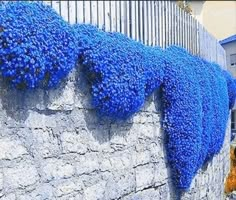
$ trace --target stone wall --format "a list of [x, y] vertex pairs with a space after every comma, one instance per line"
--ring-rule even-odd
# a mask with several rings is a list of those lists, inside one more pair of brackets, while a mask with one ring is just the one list
[[177, 194], [173, 189], [170, 172], [165, 154], [164, 135], [161, 129], [161, 111], [160, 96], [158, 90], [146, 103], [145, 107], [129, 121], [116, 123], [103, 118], [99, 118], [90, 104], [89, 88], [86, 79], [79, 71], [72, 71], [66, 82], [62, 83], [58, 89], [49, 91], [41, 90], [35, 90], [23, 92], [10, 89], [2, 80], [0, 86], [0, 130], [0, 199], [9, 200], [52, 200], [56, 199], [65, 200], [112, 200], [116, 199], [131, 200], [157, 200], [184, 199], [199, 200], [203, 199], [218, 200], [224, 199], [224, 180], [229, 170], [229, 131], [227, 131], [224, 148], [197, 176], [193, 181], [190, 191], [182, 194]]

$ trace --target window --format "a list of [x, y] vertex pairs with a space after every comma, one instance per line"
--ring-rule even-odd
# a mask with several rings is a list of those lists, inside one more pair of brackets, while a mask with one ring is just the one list
[[235, 128], [235, 113], [236, 112], [232, 111], [231, 116], [231, 130], [234, 130]]
[[236, 54], [231, 54], [230, 57], [230, 63], [231, 67], [236, 67]]

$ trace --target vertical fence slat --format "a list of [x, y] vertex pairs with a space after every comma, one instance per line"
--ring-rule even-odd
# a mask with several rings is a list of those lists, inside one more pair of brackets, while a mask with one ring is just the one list
[[73, 24], [76, 23], [76, 1], [69, 1], [69, 23]]
[[182, 20], [183, 26], [183, 46], [186, 50], [187, 48], [187, 34], [186, 29], [187, 31], [186, 24], [186, 13], [183, 9], [183, 20], [182, 18], [183, 22]]
[[60, 1], [60, 6], [61, 4], [60, 8], [61, 16], [67, 21], [69, 21], [69, 1]]
[[178, 35], [177, 30], [178, 32], [178, 27], [176, 26], [178, 26], [177, 11], [177, 7], [178, 6], [174, 5], [174, 44], [177, 45], [178, 45]]
[[193, 28], [194, 21], [193, 23], [193, 19], [191, 16], [190, 20], [191, 18], [191, 23], [190, 27], [191, 31], [190, 43], [190, 47], [192, 51], [193, 54], [196, 54], [195, 47], [195, 43], [197, 42], [196, 39]]
[[187, 18], [187, 24], [186, 22], [187, 30], [187, 47], [189, 51], [190, 52], [191, 52], [190, 43], [190, 33], [191, 35], [190, 30], [190, 15], [188, 14], [186, 14]]
[[91, 11], [90, 9], [91, 13], [91, 22], [93, 25], [97, 25], [98, 23], [98, 16], [97, 18], [98, 14], [97, 12], [98, 10], [98, 2], [96, 1], [91, 1]]
[[172, 33], [173, 35], [172, 30], [172, 22], [173, 18], [172, 20], [173, 15], [172, 8], [172, 4], [169, 0], [167, 5], [169, 6], [167, 8], [169, 17], [168, 20], [168, 32], [167, 39], [168, 43], [167, 41], [167, 46], [170, 46], [172, 43]]
[[191, 52], [190, 45], [190, 15], [188, 14], [186, 14], [187, 19], [186, 23], [187, 29], [187, 47], [189, 51], [190, 52]]
[[136, 39], [136, 22], [135, 24], [136, 16], [135, 10], [136, 8], [136, 4], [135, 6], [136, 2], [134, 1], [129, 2], [131, 3], [130, 12], [131, 10], [130, 16], [131, 16], [130, 20], [131, 24], [131, 31], [130, 29], [131, 34], [131, 38]]
[[104, 18], [105, 14], [104, 7], [104, 2], [102, 1], [98, 1], [97, 12], [98, 16], [98, 20], [97, 20], [98, 22], [98, 26], [101, 30], [105, 25]]
[[143, 4], [143, 23], [144, 27], [143, 25], [144, 29], [144, 44], [147, 45], [148, 45], [148, 13], [147, 15], [148, 9], [148, 5], [147, 7], [148, 2], [146, 1], [144, 1]]
[[121, 32], [121, 17], [120, 6], [121, 2], [120, 1], [116, 1], [116, 31]]
[[131, 21], [130, 16], [131, 18], [130, 13], [130, 8], [131, 2], [130, 1], [126, 1], [126, 18], [125, 16], [126, 20], [126, 25], [127, 33], [126, 34], [129, 38], [131, 35], [131, 28], [130, 30], [131, 26], [130, 28]]
[[44, 1], [44, 3], [50, 6], [51, 6], [51, 3], [53, 2], [49, 1]]
[[187, 45], [186, 45], [189, 52], [191, 52], [190, 46], [189, 42], [190, 44], [189, 40], [190, 41], [189, 37], [190, 39], [190, 25], [189, 27], [190, 23], [190, 16], [187, 12], [186, 14], [186, 31], [187, 31], [186, 35], [187, 41]]
[[52, 6], [56, 11], [59, 15], [60, 13], [60, 1], [52, 1]]
[[181, 46], [182, 46], [182, 26], [183, 28], [182, 23], [182, 13], [180, 8], [178, 8], [179, 13], [178, 11], [178, 18], [177, 16], [178, 22], [178, 27], [177, 25], [178, 29], [178, 34], [179, 36], [178, 41], [178, 45]]
[[196, 40], [193, 29], [193, 19], [191, 16], [190, 20], [191, 18], [190, 27], [191, 34], [190, 41], [190, 47], [193, 54], [195, 54], [195, 52], [196, 54], [194, 45], [196, 42]]
[[121, 19], [120, 17], [121, 21], [121, 25], [120, 23], [121, 29], [121, 33], [126, 34], [126, 23], [125, 16], [126, 12], [125, 14], [126, 6], [124, 1], [120, 1], [121, 5], [120, 3], [120, 15]]
[[176, 44], [179, 45], [180, 45], [180, 39], [179, 28], [180, 30], [179, 22], [180, 18], [179, 20], [180, 16], [179, 18], [180, 12], [179, 14], [178, 9], [176, 5], [175, 6], [175, 35], [176, 39], [174, 40], [176, 40]]
[[155, 42], [156, 44], [155, 39], [155, 22], [154, 7], [154, 3], [156, 2], [152, 1], [150, 2], [151, 6], [150, 4], [151, 10], [151, 34], [152, 42], [151, 42], [153, 46], [155, 46]]
[[154, 39], [154, 46], [158, 46], [158, 38], [157, 34], [158, 36], [157, 27], [157, 20], [158, 22], [157, 15], [157, 6], [156, 1], [154, 1], [153, 6], [153, 19], [154, 17], [153, 26], [153, 33], [154, 37], [153, 35]]
[[158, 17], [159, 25], [158, 23], [159, 27], [158, 26], [159, 30], [159, 43], [162, 48], [163, 46], [163, 42], [162, 44], [163, 40], [163, 36], [162, 38], [163, 31], [162, 18], [162, 10], [161, 1], [156, 2], [158, 3]]
[[111, 20], [111, 31], [115, 32], [116, 30], [116, 23], [117, 25], [116, 16], [116, 1], [111, 1], [110, 6], [110, 10], [111, 14], [110, 12]]
[[170, 18], [168, 6], [169, 6], [169, 1], [164, 1], [164, 9], [165, 23], [164, 21], [165, 27], [165, 31], [166, 29], [165, 34], [165, 49], [168, 45], [169, 41], [169, 37], [168, 37], [170, 33], [169, 26], [169, 22]]
[[139, 33], [140, 23], [139, 16], [140, 18], [139, 13], [139, 1], [135, 1], [135, 30], [136, 40], [139, 41], [140, 41], [140, 34]]
[[110, 9], [110, 1], [104, 1], [104, 15], [105, 13], [104, 17], [105, 27], [105, 31], [111, 31], [111, 24]]
[[84, 14], [83, 9], [83, 1], [76, 1], [77, 13], [76, 12], [77, 23], [83, 23]]
[[166, 14], [166, 10], [165, 1], [161, 1], [162, 7], [162, 17], [163, 31], [163, 48], [166, 48], [166, 18], [167, 18]]
[[84, 1], [84, 6], [83, 4], [84, 8], [84, 23], [88, 24], [91, 23], [91, 14], [90, 1]]
[[147, 38], [148, 42], [147, 40], [147, 45], [149, 45], [149, 47], [152, 43], [152, 21], [151, 16], [152, 18], [151, 13], [151, 1], [147, 1], [147, 23], [146, 21], [147, 25], [147, 32], [148, 36]]
[[170, 31], [170, 36], [169, 34], [170, 40], [169, 38], [170, 43], [167, 45], [171, 45], [174, 44], [174, 38], [173, 40], [174, 32], [174, 23], [173, 25], [174, 19], [174, 9], [173, 2], [170, 2], [170, 13], [171, 15], [169, 23]]
[[169, 47], [172, 43], [173, 45], [173, 39], [172, 41], [173, 33], [173, 28], [172, 30], [173, 24], [172, 25], [173, 19], [173, 5], [171, 1], [169, 1], [168, 4], [169, 16], [170, 14], [168, 24], [169, 29], [168, 27], [169, 31], [168, 38], [168, 45]]

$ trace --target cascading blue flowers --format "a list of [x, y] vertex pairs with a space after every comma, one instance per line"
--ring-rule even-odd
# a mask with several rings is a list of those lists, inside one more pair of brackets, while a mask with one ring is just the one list
[[144, 103], [146, 97], [150, 95], [161, 83], [163, 78], [164, 60], [162, 56], [162, 50], [157, 47], [147, 47], [142, 44], [131, 39], [120, 33], [105, 32], [90, 25], [84, 25], [76, 24], [74, 27], [76, 31], [80, 49], [82, 53], [80, 55], [81, 61], [85, 68], [86, 73], [92, 82], [92, 102], [100, 115], [106, 116], [117, 119], [126, 119], [139, 110]]
[[212, 123], [213, 123], [211, 139], [210, 141], [208, 153], [206, 159], [206, 161], [212, 158], [215, 154], [219, 152], [222, 146], [224, 139], [227, 121], [228, 120], [229, 108], [229, 99], [227, 91], [227, 84], [225, 79], [223, 76], [222, 71], [220, 68], [220, 66], [214, 63], [208, 63], [204, 66], [208, 67], [209, 71], [208, 74], [211, 85], [212, 98], [213, 104], [212, 106], [213, 110], [213, 114]]
[[203, 116], [201, 111], [202, 109], [202, 100], [199, 83], [196, 76], [195, 71], [188, 61], [185, 61], [190, 57], [181, 49], [174, 46], [166, 49], [165, 56], [166, 60], [165, 73], [162, 90], [163, 94], [164, 117], [163, 121], [163, 125], [167, 139], [167, 151], [168, 161], [170, 164], [175, 185], [180, 189], [185, 189], [189, 187], [192, 179], [196, 172], [196, 166], [199, 162], [200, 150], [201, 146], [202, 120]]
[[168, 160], [171, 166], [174, 180], [176, 187], [184, 190], [189, 188], [192, 180], [199, 168], [221, 149], [224, 139], [229, 110], [228, 109], [228, 103], [227, 86], [226, 81], [223, 76], [222, 71], [218, 65], [206, 61], [195, 56], [190, 55], [187, 51], [178, 47], [172, 46], [166, 49], [166, 61], [165, 74], [162, 88], [163, 93], [164, 118], [163, 123], [165, 132], [167, 135], [167, 150]]
[[83, 70], [91, 84], [92, 103], [100, 115], [119, 120], [127, 119], [140, 110], [146, 98], [152, 94], [154, 90], [161, 87], [163, 104], [163, 125], [167, 140], [166, 146], [168, 158], [172, 171], [172, 175], [176, 188], [185, 190], [189, 188], [192, 180], [199, 168], [221, 150], [224, 139], [229, 110], [233, 107], [236, 96], [236, 82], [228, 72], [221, 70], [219, 65], [207, 61], [201, 58], [192, 55], [183, 48], [172, 46], [164, 50], [158, 47], [149, 47], [131, 39], [120, 33], [106, 32], [92, 25], [78, 24], [71, 26], [62, 19], [53, 9], [41, 3], [23, 2], [10, 2], [0, 6], [0, 71], [2, 76], [10, 82], [12, 86], [18, 88], [55, 87], [74, 67], [77, 61], [83, 66]]
[[176, 187], [180, 189], [188, 189], [194, 176], [200, 167], [220, 151], [223, 144], [229, 109], [228, 111], [229, 104], [226, 80], [223, 75], [223, 72], [217, 64], [208, 62], [205, 60], [190, 54], [184, 49], [179, 47], [173, 46], [164, 51], [157, 47], [147, 47], [119, 33], [111, 33], [102, 31], [90, 25], [77, 25], [75, 27], [79, 44], [81, 62], [84, 66], [86, 72], [89, 76], [92, 83], [92, 88], [93, 104], [100, 114], [116, 119], [125, 119], [131, 116], [140, 109], [146, 98], [156, 89], [161, 86], [163, 94], [164, 116], [163, 124], [165, 132], [167, 135], [167, 144], [168, 160], [171, 166], [174, 180]]
[[10, 2], [3, 4], [0, 8], [0, 71], [3, 77], [9, 81], [13, 87], [20, 88], [30, 88], [43, 87], [48, 88], [56, 86], [71, 70], [75, 66], [77, 59], [77, 51], [75, 37], [72, 27], [66, 22], [50, 7], [41, 3], [27, 2]]

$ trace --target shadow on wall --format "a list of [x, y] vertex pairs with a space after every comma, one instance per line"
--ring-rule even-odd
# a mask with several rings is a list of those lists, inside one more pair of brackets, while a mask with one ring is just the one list
[[[49, 97], [51, 92], [54, 92], [54, 98], [56, 98], [60, 96], [61, 95], [54, 91], [40, 89], [30, 90], [20, 90], [13, 88], [10, 87], [6, 82], [1, 79], [0, 81], [1, 87], [1, 93], [2, 109], [6, 111], [6, 114], [17, 122], [23, 122], [28, 118], [30, 109], [32, 111], [42, 112], [46, 115], [49, 115], [53, 113], [53, 110], [48, 109], [47, 107], [50, 103], [50, 97]], [[59, 86], [59, 88], [55, 91], [63, 91], [65, 87], [66, 83], [62, 82]]]
[[103, 143], [108, 141], [115, 135], [111, 131], [111, 126], [116, 124], [118, 126], [125, 126], [125, 131], [121, 133], [122, 132], [116, 132], [115, 134], [121, 136], [123, 136], [129, 132], [129, 131], [132, 127], [132, 119], [128, 120], [120, 120], [119, 122], [107, 117], [101, 116], [97, 113], [96, 109], [92, 106], [91, 101], [92, 101], [91, 90], [91, 83], [88, 78], [83, 71], [83, 66], [79, 65], [76, 72], [75, 79], [76, 80], [75, 85], [75, 95], [77, 95], [79, 99], [77, 99], [80, 105], [79, 105], [81, 109], [84, 109], [84, 117], [86, 124], [87, 129], [88, 128], [89, 132], [91, 132], [94, 138], [100, 142], [98, 143]]
[[[95, 109], [91, 104], [91, 99], [90, 84], [88, 80], [81, 70], [81, 66], [77, 66], [76, 70], [73, 70], [70, 74], [65, 80], [61, 82], [56, 89], [48, 90], [43, 89], [21, 90], [10, 87], [8, 83], [4, 80], [0, 79], [1, 90], [0, 99], [2, 106], [2, 110], [6, 112], [7, 118], [13, 119], [17, 124], [21, 124], [21, 127], [24, 127], [25, 123], [29, 116], [31, 112], [35, 112], [46, 116], [55, 115], [58, 113], [63, 113], [67, 115], [71, 114], [73, 110], [78, 110], [82, 111], [84, 120], [86, 123], [86, 127], [90, 133], [91, 132], [93, 136], [100, 144], [109, 141], [114, 135], [125, 136], [132, 127], [132, 118], [127, 121], [116, 121], [109, 118], [99, 116]], [[110, 130], [112, 125], [117, 127], [123, 126], [123, 130], [122, 133], [117, 131], [112, 133]], [[72, 91], [73, 95], [68, 94], [68, 87]], [[75, 123], [71, 123], [72, 128], [76, 126], [76, 121], [73, 122]], [[5, 125], [8, 125], [7, 119], [5, 119]], [[59, 122], [57, 125], [60, 126]]]

